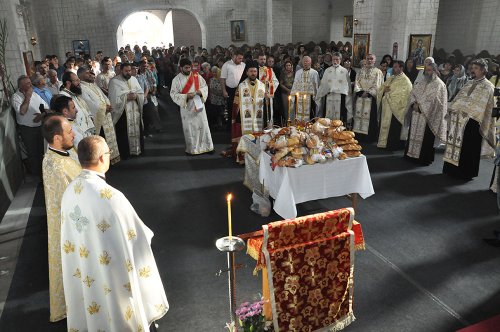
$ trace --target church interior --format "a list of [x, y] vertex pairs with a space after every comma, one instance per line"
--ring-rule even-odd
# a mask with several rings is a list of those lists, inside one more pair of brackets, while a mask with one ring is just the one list
[[[243, 140], [263, 143], [260, 134], [275, 133], [294, 122], [304, 132], [314, 130], [313, 115], [302, 122], [285, 114], [266, 129], [245, 134], [246, 115], [242, 115], [238, 149], [234, 144], [234, 119], [245, 103], [222, 105], [220, 118], [206, 120], [213, 147], [209, 153], [187, 153], [186, 116], [174, 97], [175, 75], [183, 75], [183, 55], [173, 63], [170, 81], [162, 60], [167, 51], [185, 48], [191, 71], [197, 62], [201, 78], [204, 63], [221, 76], [215, 49], [221, 48], [221, 61], [234, 63], [237, 49], [254, 61], [265, 55], [273, 58], [283, 74], [288, 54], [293, 68], [305, 70], [304, 58], [312, 59], [312, 67], [325, 74], [320, 59], [340, 57], [342, 64], [347, 59], [359, 76], [368, 56], [374, 55], [376, 68], [388, 54], [394, 64], [411, 58], [418, 70], [426, 71], [428, 57], [442, 73], [447, 64], [461, 65], [467, 76], [476, 59], [485, 59], [487, 81], [492, 81], [489, 108], [491, 130], [496, 140], [489, 147], [499, 152], [500, 121], [495, 111], [500, 109], [500, 101], [492, 95], [500, 91], [500, 2], [496, 0], [353, 0], [200, 0], [87, 0], [0, 0], [0, 253], [0, 331], [72, 331], [67, 320], [50, 321], [47, 211], [43, 175], [31, 174], [12, 100], [19, 87], [18, 77], [37, 75], [42, 61], [55, 54], [62, 68], [70, 59], [88, 55], [92, 64], [97, 52], [111, 59], [114, 68], [141, 68], [141, 57], [126, 66], [128, 51], [136, 45], [158, 56], [151, 58], [158, 71], [154, 100], [161, 129], [141, 135], [142, 153], [111, 165], [104, 180], [128, 199], [142, 221], [154, 234], [150, 244], [169, 304], [167, 313], [150, 326], [151, 331], [391, 331], [461, 332], [500, 331], [500, 248], [483, 239], [500, 239], [500, 203], [496, 187], [499, 158], [477, 156], [477, 174], [466, 179], [444, 174], [449, 142], [435, 143], [433, 162], [422, 165], [408, 161], [405, 148], [392, 150], [377, 146], [377, 141], [362, 141], [357, 134], [366, 174], [353, 172], [354, 165], [329, 172], [328, 163], [341, 163], [356, 159], [335, 160], [288, 167], [267, 161], [264, 150], [250, 160], [251, 148], [242, 147]], [[283, 286], [277, 281], [272, 248], [265, 247], [276, 221], [303, 220], [330, 211], [350, 214], [347, 228], [339, 232], [350, 238], [348, 278], [337, 283], [345, 287], [341, 303], [331, 305], [328, 319], [315, 323], [323, 305], [301, 310], [301, 320], [284, 317], [282, 304], [300, 307], [309, 297], [289, 288], [294, 262], [284, 269]], [[268, 324], [260, 329], [244, 329], [240, 304], [262, 300], [264, 307], [258, 317]], [[366, 181], [368, 190], [342, 192], [342, 188], [328, 188], [329, 182], [339, 186]], [[287, 104], [282, 97], [271, 99], [265, 110], [283, 111]], [[221, 239], [242, 239], [239, 250], [219, 247]], [[348, 95], [356, 122], [356, 83], [353, 79]], [[288, 112], [307, 107], [296, 96], [288, 98]], [[264, 196], [267, 214], [254, 206], [259, 195]], [[289, 186], [271, 190], [281, 173]], [[285, 213], [280, 197], [292, 197], [286, 203], [295, 211]], [[306, 246], [324, 245], [315, 237], [308, 239]], [[314, 199], [306, 199], [305, 191], [321, 191]], [[248, 174], [257, 172], [257, 185], [253, 188]], [[452, 111], [455, 101], [445, 100], [442, 106]], [[356, 131], [349, 120], [343, 121], [346, 131]], [[263, 247], [252, 247], [257, 233]], [[386, 65], [384, 80], [394, 79], [388, 72]], [[450, 92], [448, 83], [443, 79], [442, 88]], [[484, 147], [487, 137], [477, 134]], [[345, 305], [347, 316], [338, 318]], [[300, 171], [304, 178], [291, 178]], [[252, 68], [247, 61], [245, 76]], [[393, 76], [398, 71], [390, 64]], [[206, 81], [212, 95], [212, 83]]]

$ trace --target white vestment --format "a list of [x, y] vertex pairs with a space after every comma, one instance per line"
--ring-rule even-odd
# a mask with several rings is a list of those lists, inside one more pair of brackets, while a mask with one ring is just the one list
[[[113, 111], [112, 112], [113, 123], [116, 124], [125, 112], [127, 123], [127, 133], [130, 151], [131, 155], [141, 155], [140, 136], [140, 131], [142, 119], [142, 114], [144, 102], [144, 92], [136, 78], [132, 76], [127, 80], [121, 75], [112, 78], [109, 84], [109, 99], [111, 103]], [[137, 98], [134, 100], [128, 100], [127, 97], [130, 92], [137, 94]]]
[[[349, 95], [351, 82], [348, 71], [340, 65], [336, 67], [332, 66], [327, 68], [324, 73], [323, 77], [320, 84], [316, 98], [316, 104], [320, 105], [320, 115], [322, 112], [322, 98], [326, 96], [326, 104], [325, 117], [332, 119], [341, 119], [341, 106], [342, 94], [346, 97]], [[347, 110], [347, 120], [352, 119], [352, 108], [350, 104], [348, 104], [346, 98], [344, 103]]]
[[108, 185], [95, 171], [83, 170], [81, 174], [70, 183], [63, 195], [61, 206], [61, 248], [63, 279], [67, 309], [67, 321], [68, 331], [105, 331], [110, 332], [147, 331], [150, 324], [164, 315], [169, 307], [159, 272], [151, 248], [153, 233], [141, 220], [130, 203], [121, 192]]
[[372, 103], [372, 97], [376, 101], [377, 99], [378, 91], [380, 87], [384, 82], [384, 77], [382, 72], [378, 68], [372, 67], [363, 67], [357, 75], [355, 81], [354, 94], [363, 91], [373, 96], [370, 98], [357, 97], [355, 103], [354, 120], [353, 131], [362, 134], [368, 134], [371, 114]]
[[79, 142], [84, 138], [90, 135], [84, 131], [80, 126], [80, 124], [75, 120], [69, 120], [72, 127], [72, 130], [74, 134], [74, 138], [73, 142], [75, 150], [77, 150]]
[[90, 110], [87, 104], [83, 98], [66, 89], [60, 90], [60, 94], [72, 98], [73, 101], [77, 110], [76, 118], [74, 120], [78, 125], [78, 127], [82, 130], [84, 138], [85, 137], [95, 134], [95, 127]]
[[[214, 149], [204, 103], [205, 103], [208, 96], [208, 87], [202, 76], [196, 73], [192, 73], [188, 76], [180, 73], [173, 79], [170, 94], [173, 101], [180, 106], [180, 110], [186, 146], [186, 152], [190, 154], [200, 154], [212, 151]], [[196, 92], [194, 81], [187, 93], [182, 93], [191, 75], [197, 75], [199, 84], [199, 89], [203, 95], [199, 97], [202, 103], [200, 109], [196, 110], [195, 99], [187, 100], [187, 94]]]
[[119, 161], [120, 157], [117, 144], [116, 135], [112, 119], [111, 113], [107, 112], [107, 106], [111, 105], [108, 98], [98, 86], [94, 83], [81, 82], [82, 92], [82, 97], [88, 105], [93, 116], [96, 129], [96, 134], [99, 135], [102, 127], [106, 141], [111, 151], [111, 160], [113, 164]]
[[[292, 96], [291, 109], [290, 113], [292, 120], [298, 117], [298, 120], [309, 121], [310, 119], [310, 112], [312, 107], [312, 103], [315, 99], [319, 85], [319, 75], [317, 71], [313, 69], [306, 70], [300, 69], [296, 73], [290, 95]], [[298, 104], [296, 102], [298, 98]], [[316, 114], [312, 115], [316, 117]]]

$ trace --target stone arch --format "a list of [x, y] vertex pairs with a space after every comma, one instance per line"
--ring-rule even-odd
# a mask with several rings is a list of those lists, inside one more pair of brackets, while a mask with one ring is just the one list
[[[206, 42], [207, 38], [206, 33], [206, 27], [204, 22], [198, 14], [188, 9], [178, 5], [171, 6], [167, 7], [162, 7], [157, 5], [143, 4], [142, 5], [132, 9], [124, 13], [118, 21], [116, 21], [113, 32], [115, 30], [116, 34], [123, 23], [128, 17], [134, 13], [144, 11], [149, 12], [153, 15], [157, 16], [162, 22], [165, 18], [159, 13], [167, 13], [170, 11], [175, 11], [179, 12], [186, 13], [193, 17], [198, 24], [200, 29], [201, 35], [201, 46], [206, 48]], [[117, 50], [120, 46], [118, 43], [118, 39], [114, 42]], [[174, 41], [175, 39], [175, 26], [174, 28]]]

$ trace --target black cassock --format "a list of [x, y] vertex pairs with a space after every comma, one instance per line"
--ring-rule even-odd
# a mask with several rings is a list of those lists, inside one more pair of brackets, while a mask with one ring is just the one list
[[391, 122], [389, 129], [387, 140], [386, 149], [390, 151], [392, 151], [401, 150], [405, 148], [405, 141], [401, 140], [401, 136], [402, 126], [401, 124], [394, 115], [392, 115]]
[[[375, 98], [368, 93], [368, 98], [370, 98], [371, 102], [370, 119], [368, 133], [367, 135], [365, 134], [356, 133], [356, 139], [360, 142], [368, 143], [370, 142], [374, 142], [378, 141], [379, 131], [378, 117], [377, 108], [377, 102]], [[361, 96], [365, 91], [362, 90], [356, 93], [357, 98], [361, 98]]]
[[[120, 155], [121, 160], [129, 159], [131, 155], [130, 152], [128, 132], [128, 128], [126, 112], [124, 111], [115, 126], [115, 130], [118, 148]], [[144, 153], [144, 144], [143, 129], [142, 120], [140, 126], [140, 143], [141, 153]]]
[[461, 151], [459, 161], [459, 167], [444, 161], [443, 173], [460, 179], [469, 180], [477, 176], [478, 176], [480, 160], [482, 139], [480, 132], [480, 124], [475, 120], [469, 119], [464, 131]]
[[[407, 156], [409, 145], [409, 140], [407, 141], [405, 151], [404, 157], [421, 165], [427, 166], [431, 164], [434, 160], [435, 152], [434, 144], [435, 140], [435, 136], [427, 123], [426, 126], [422, 143], [419, 158], [414, 158]], [[410, 138], [411, 130], [411, 124], [410, 129], [408, 136]]]

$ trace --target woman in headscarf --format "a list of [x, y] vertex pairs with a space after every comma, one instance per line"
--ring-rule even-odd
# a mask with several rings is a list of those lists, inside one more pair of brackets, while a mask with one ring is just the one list
[[467, 76], [466, 75], [464, 66], [463, 66], [459, 64], [454, 67], [453, 72], [453, 76], [450, 77], [446, 83], [447, 84], [448, 94], [448, 102], [451, 102], [468, 80]]
[[418, 75], [418, 71], [415, 66], [414, 62], [412, 58], [408, 58], [405, 63], [404, 74], [409, 78], [412, 83], [413, 85]]

